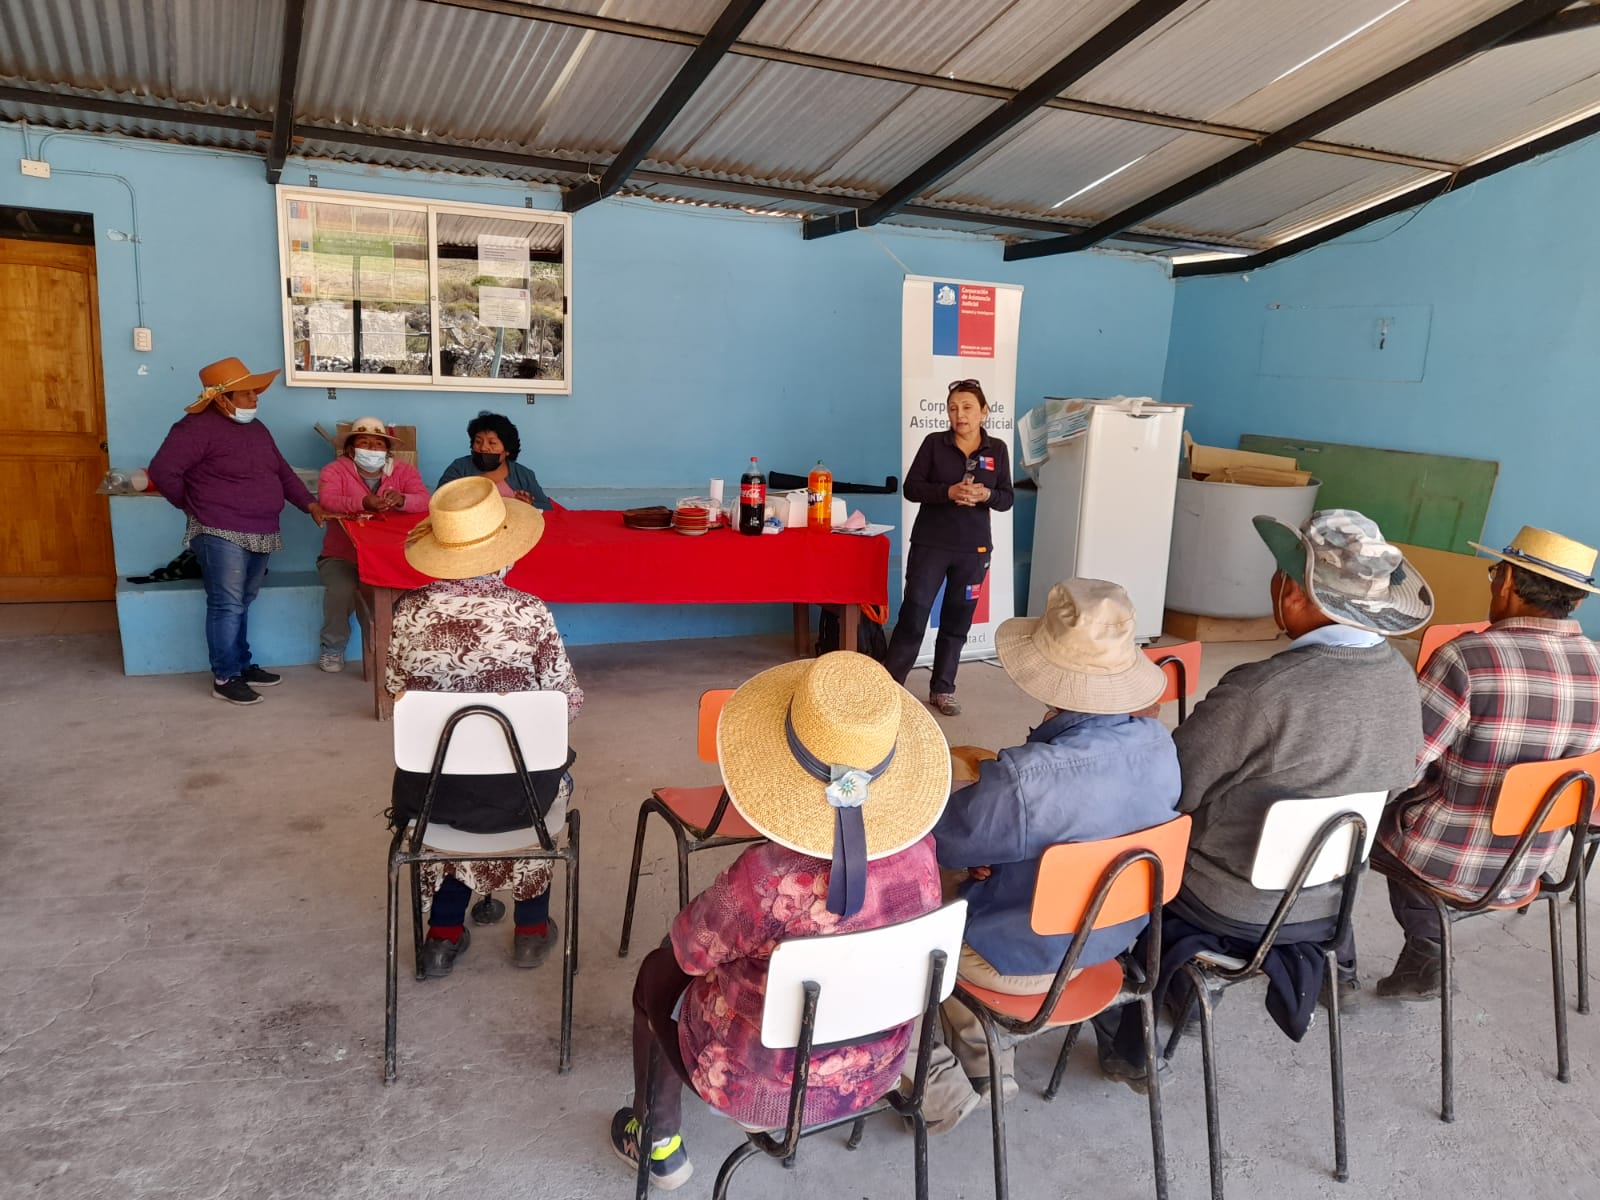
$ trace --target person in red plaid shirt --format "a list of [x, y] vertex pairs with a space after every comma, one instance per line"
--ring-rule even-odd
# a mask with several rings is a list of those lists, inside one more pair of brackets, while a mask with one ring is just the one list
[[[1418, 763], [1418, 781], [1387, 809], [1373, 858], [1390, 857], [1444, 892], [1472, 901], [1484, 892], [1509, 857], [1517, 839], [1491, 835], [1491, 815], [1502, 777], [1513, 765], [1582, 755], [1600, 748], [1600, 649], [1569, 616], [1595, 587], [1596, 550], [1554, 533], [1526, 526], [1503, 552], [1472, 544], [1498, 561], [1490, 568], [1491, 625], [1485, 632], [1464, 634], [1439, 648], [1420, 678], [1425, 746]], [[1392, 973], [1377, 984], [1377, 995], [1406, 1000], [1437, 999], [1440, 987], [1441, 932], [1434, 907], [1390, 880], [1390, 904], [1407, 938]], [[1500, 895], [1500, 902], [1511, 906], [1528, 896], [1556, 853], [1564, 835], [1555, 833], [1538, 837], [1531, 853]]]

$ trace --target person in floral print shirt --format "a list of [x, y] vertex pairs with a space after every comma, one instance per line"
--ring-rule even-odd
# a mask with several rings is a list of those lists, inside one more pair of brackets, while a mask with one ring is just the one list
[[[930, 830], [949, 796], [949, 750], [934, 720], [872, 659], [855, 653], [839, 652], [771, 669], [751, 679], [728, 700], [718, 726], [719, 759], [729, 800], [768, 840], [751, 846], [673, 920], [668, 943], [642, 960], [634, 992], [635, 1102], [614, 1114], [611, 1132], [614, 1151], [636, 1169], [646, 1074], [652, 1050], [661, 1054], [652, 1116], [651, 1179], [659, 1188], [679, 1188], [693, 1173], [679, 1130], [684, 1082], [712, 1107], [748, 1127], [779, 1128], [786, 1122], [795, 1052], [765, 1048], [760, 1035], [768, 962], [775, 947], [787, 939], [863, 931], [914, 919], [940, 906], [940, 883]], [[914, 1027], [908, 1022], [870, 1041], [820, 1050], [812, 1055], [804, 1118], [807, 1125], [835, 1120], [868, 1107], [896, 1086]]]
[[[436, 580], [396, 600], [387, 671], [388, 691], [488, 692], [559, 691], [566, 694], [569, 720], [576, 718], [584, 699], [553, 618], [542, 600], [505, 584], [504, 574], [543, 534], [543, 517], [527, 503], [501, 497], [491, 481], [476, 477], [445, 484], [430, 500], [429, 515], [408, 537], [406, 560]], [[534, 969], [546, 961], [559, 937], [549, 913], [550, 865], [544, 860], [426, 864], [423, 868], [430, 911], [422, 958], [425, 978], [443, 977], [472, 940], [463, 920], [474, 892], [511, 891], [515, 902], [512, 963]], [[525, 792], [516, 774], [450, 776], [441, 780], [429, 820], [473, 833], [496, 833], [529, 828]], [[553, 836], [559, 836], [573, 782], [565, 767], [530, 773], [540, 813]], [[389, 818], [396, 827], [418, 818], [430, 774], [396, 770]], [[474, 920], [497, 920], [504, 910], [497, 900], [474, 908]]]

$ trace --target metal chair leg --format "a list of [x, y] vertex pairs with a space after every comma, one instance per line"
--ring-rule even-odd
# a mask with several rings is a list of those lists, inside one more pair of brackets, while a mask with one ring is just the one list
[[622, 929], [618, 952], [618, 957], [624, 957], [628, 954], [642, 862], [643, 845], [650, 812], [650, 801], [641, 804], [638, 816]]
[[1578, 996], [1577, 1009], [1580, 1014], [1588, 1014], [1590, 1010], [1589, 991], [1586, 881], [1589, 861], [1593, 859], [1595, 845], [1600, 843], [1592, 843], [1588, 857], [1576, 880], [1573, 895], [1576, 906], [1575, 915], [1577, 954], [1577, 990]]
[[1340, 1005], [1337, 956], [1336, 951], [1329, 951], [1326, 957], [1326, 984], [1328, 995], [1329, 1050], [1333, 1113], [1335, 1160], [1335, 1178], [1342, 1183], [1349, 1180], [1347, 1149], [1344, 1068], [1342, 1045], [1342, 1013]]
[[990, 1076], [990, 1100], [994, 1175], [996, 1200], [1008, 1200], [1008, 1175], [1004, 1115], [1004, 1089], [999, 1070], [999, 1045], [993, 1021], [986, 1009], [979, 1007], [972, 1010], [977, 1017], [985, 1036]]
[[1156, 1046], [1156, 1029], [1153, 998], [1148, 993], [1139, 998], [1144, 1030], [1146, 1080], [1149, 1105], [1152, 1146], [1152, 1162], [1157, 1200], [1167, 1200], [1168, 1184], [1161, 1091]]
[[689, 891], [688, 858], [690, 852], [682, 829], [677, 824], [671, 825], [675, 840], [678, 868], [679, 912], [688, 906], [690, 896]]
[[752, 1142], [747, 1140], [735, 1149], [722, 1164], [716, 1179], [713, 1192], [713, 1200], [726, 1200], [732, 1177], [739, 1167], [756, 1153], [759, 1148]]
[[558, 1074], [565, 1074], [571, 1070], [571, 1037], [574, 985], [577, 955], [578, 887], [578, 836], [577, 813], [570, 813], [568, 819], [569, 841], [564, 900], [566, 927], [563, 931], [563, 967], [561, 1023]]
[[866, 1116], [861, 1116], [854, 1121], [845, 1148], [850, 1151], [857, 1150], [863, 1138], [866, 1120]]
[[925, 1119], [919, 1106], [912, 1114], [914, 1142], [914, 1183], [916, 1200], [928, 1200], [929, 1192], [927, 1139], [928, 1133]]
[[1059, 1054], [1048, 1085], [1043, 1093], [1045, 1100], [1053, 1100], [1057, 1094], [1073, 1048], [1082, 1028], [1082, 1021], [1069, 1027]]
[[1212, 1004], [1203, 976], [1191, 964], [1182, 969], [1194, 985], [1195, 1002], [1199, 1011], [1207, 1127], [1211, 1195], [1213, 1200], [1224, 1200], [1224, 1190], [1219, 1105], [1216, 1072]]
[[397, 991], [399, 920], [399, 865], [391, 855], [388, 867], [387, 880], [386, 1007], [385, 1051], [384, 1060], [384, 1084], [388, 1084], [396, 1077], [397, 1039]]
[[649, 1175], [650, 1153], [653, 1146], [653, 1110], [656, 1098], [657, 1081], [660, 1065], [660, 1052], [652, 1039], [646, 1067], [645, 1092], [644, 1097], [635, 1097], [635, 1117], [639, 1122], [638, 1145], [639, 1152], [636, 1173], [636, 1200], [647, 1200], [649, 1189]]
[[420, 865], [412, 861], [410, 865], [410, 877], [413, 923], [413, 941], [415, 977], [419, 980], [426, 978], [423, 960], [424, 936]]
[[1453, 1011], [1452, 985], [1453, 965], [1453, 937], [1450, 920], [1441, 903], [1435, 900], [1434, 905], [1438, 915], [1441, 931], [1441, 1120], [1447, 1123], [1454, 1122], [1453, 1089], [1453, 1048], [1452, 1033]]
[[1567, 1016], [1565, 1000], [1564, 957], [1559, 898], [1552, 894], [1546, 896], [1549, 910], [1553, 998], [1555, 1014], [1557, 1053], [1557, 1077], [1560, 1082], [1570, 1083]]

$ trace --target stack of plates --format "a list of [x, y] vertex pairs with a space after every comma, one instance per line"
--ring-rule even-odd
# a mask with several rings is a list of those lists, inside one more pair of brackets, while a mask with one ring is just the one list
[[682, 534], [696, 536], [704, 534], [710, 526], [712, 511], [702, 502], [687, 500], [678, 502], [673, 515], [673, 529]]

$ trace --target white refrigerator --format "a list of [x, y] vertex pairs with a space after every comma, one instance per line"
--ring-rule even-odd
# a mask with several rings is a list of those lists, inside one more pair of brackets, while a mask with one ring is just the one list
[[1136, 638], [1145, 642], [1161, 635], [1176, 485], [1182, 447], [1183, 407], [1120, 399], [1090, 402], [1087, 424], [1077, 436], [1048, 445], [1048, 457], [1037, 469], [1038, 496], [1027, 613], [1042, 617], [1050, 587], [1071, 576], [1110, 580], [1126, 588], [1137, 613]]

